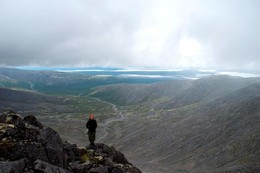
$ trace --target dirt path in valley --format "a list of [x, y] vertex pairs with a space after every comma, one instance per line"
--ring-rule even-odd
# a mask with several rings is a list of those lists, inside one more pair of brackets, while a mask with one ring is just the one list
[[[103, 135], [96, 140], [98, 142], [100, 142], [107, 137], [109, 132], [110, 126], [113, 123], [123, 121], [125, 120], [125, 116], [122, 113], [116, 106], [115, 104], [105, 101], [101, 100], [97, 98], [91, 97], [92, 98], [101, 102], [108, 104], [112, 106], [112, 108], [116, 114], [118, 116], [105, 120], [105, 122], [100, 125], [103, 127], [103, 131], [104, 135]], [[119, 129], [118, 131], [115, 131], [113, 135], [118, 136], [122, 135], [121, 134]]]

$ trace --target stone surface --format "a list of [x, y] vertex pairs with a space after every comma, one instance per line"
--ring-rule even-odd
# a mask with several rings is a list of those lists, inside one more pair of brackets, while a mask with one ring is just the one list
[[47, 128], [43, 128], [40, 133], [39, 136], [38, 140], [42, 143], [48, 156], [49, 162], [54, 165], [62, 167], [64, 167], [64, 160], [63, 145], [62, 141], [60, 137], [57, 132], [52, 129], [48, 127]]
[[25, 123], [35, 126], [41, 129], [43, 128], [43, 125], [39, 122], [37, 120], [35, 116], [29, 115], [25, 117], [23, 118], [25, 119], [23, 119]]
[[11, 161], [0, 162], [0, 173], [19, 173], [23, 171], [25, 167], [26, 164], [25, 159], [20, 159], [22, 160], [13, 161], [9, 162]]
[[36, 160], [34, 164], [35, 164], [34, 166], [35, 170], [40, 171], [42, 171], [44, 173], [72, 173], [72, 171], [66, 170], [60, 167], [56, 166], [53, 165], [46, 162], [44, 162], [40, 160]]
[[93, 168], [89, 170], [89, 173], [110, 173], [108, 171], [108, 167], [104, 166], [100, 166], [102, 167]]

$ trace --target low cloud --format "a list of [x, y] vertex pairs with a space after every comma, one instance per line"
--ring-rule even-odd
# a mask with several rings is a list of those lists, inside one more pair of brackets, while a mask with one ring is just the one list
[[177, 68], [191, 67], [232, 69], [237, 68], [259, 68], [260, 61], [258, 45], [260, 45], [260, 25], [258, 21], [260, 14], [258, 8], [260, 4], [255, 0], [231, 0], [227, 1], [221, 0], [215, 0], [207, 2], [200, 0], [190, 1], [192, 0], [179, 1], [165, 0], [161, 1], [151, 0], [143, 0], [139, 1], [127, 0], [123, 1], [117, 0], [107, 1], [103, 0], [97, 1], [69, 1], [33, 0], [17, 1], [2, 0], [0, 4], [0, 64], [10, 66], [24, 66], [28, 65], [45, 66], [154, 66]]

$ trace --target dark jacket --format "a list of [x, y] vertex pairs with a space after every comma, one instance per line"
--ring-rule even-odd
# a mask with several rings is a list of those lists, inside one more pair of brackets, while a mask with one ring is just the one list
[[86, 125], [86, 128], [91, 132], [95, 132], [97, 127], [97, 123], [95, 119], [89, 119]]

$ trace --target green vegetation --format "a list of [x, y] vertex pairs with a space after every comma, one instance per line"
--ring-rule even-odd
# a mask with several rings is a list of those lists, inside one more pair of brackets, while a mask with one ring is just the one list
[[0, 87], [11, 88], [18, 88], [28, 90], [32, 89], [30, 87], [30, 83], [26, 82], [13, 79], [1, 79], [0, 77]]

